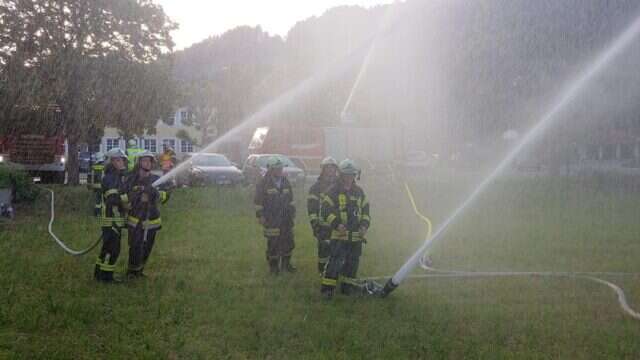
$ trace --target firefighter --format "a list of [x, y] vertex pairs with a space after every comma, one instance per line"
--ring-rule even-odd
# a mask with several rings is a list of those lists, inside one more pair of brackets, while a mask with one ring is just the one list
[[175, 152], [171, 146], [165, 145], [165, 149], [159, 158], [160, 165], [164, 175], [173, 169], [177, 161]]
[[94, 207], [94, 216], [98, 217], [101, 216], [102, 198], [102, 178], [104, 173], [105, 163], [105, 157], [103, 153], [99, 152], [95, 154], [95, 163], [92, 164], [91, 169], [90, 177], [88, 181], [88, 187], [93, 191], [94, 195], [95, 202]]
[[331, 229], [331, 254], [322, 279], [321, 292], [325, 299], [331, 299], [339, 279], [341, 283], [341, 293], [349, 295], [356, 287], [361, 289], [361, 285], [356, 279], [363, 242], [366, 242], [365, 237], [370, 224], [369, 203], [362, 188], [357, 185], [355, 181], [360, 172], [356, 165], [352, 160], [347, 159], [340, 162], [338, 169], [339, 177], [336, 185], [329, 189], [323, 198], [321, 216]]
[[101, 185], [102, 207], [101, 206], [102, 247], [95, 266], [94, 275], [96, 280], [109, 283], [114, 281], [113, 274], [115, 270], [117, 261], [120, 251], [121, 233], [125, 223], [125, 210], [127, 202], [127, 197], [120, 192], [125, 179], [125, 173], [127, 166], [127, 155], [119, 148], [111, 149], [107, 154], [107, 163]]
[[124, 188], [130, 203], [130, 207], [127, 219], [128, 231], [129, 257], [127, 274], [129, 278], [142, 277], [144, 268], [154, 245], [157, 232], [161, 227], [161, 220], [159, 204], [165, 204], [169, 197], [168, 189], [164, 188], [156, 189], [152, 184], [160, 177], [151, 173], [155, 160], [154, 155], [147, 150], [138, 154], [137, 160], [132, 173], [128, 177]]
[[317, 180], [310, 188], [307, 200], [307, 207], [309, 219], [314, 236], [317, 240], [318, 244], [318, 271], [322, 274], [330, 255], [330, 229], [324, 221], [321, 221], [321, 202], [323, 197], [327, 190], [331, 188], [335, 183], [337, 178], [337, 163], [335, 159], [331, 157], [327, 157], [321, 161], [321, 173]]
[[132, 171], [134, 167], [137, 163], [137, 159], [141, 153], [145, 152], [145, 150], [139, 147], [138, 146], [137, 141], [131, 138], [128, 142], [127, 154], [129, 159], [128, 168], [129, 171]]
[[256, 186], [256, 192], [254, 201], [256, 208], [256, 217], [264, 229], [264, 235], [267, 240], [267, 247], [266, 256], [271, 273], [276, 275], [282, 271], [293, 273], [297, 270], [291, 263], [292, 252], [295, 246], [293, 232], [295, 213], [292, 188], [288, 180], [283, 173], [284, 162], [276, 155], [268, 160], [266, 173]]

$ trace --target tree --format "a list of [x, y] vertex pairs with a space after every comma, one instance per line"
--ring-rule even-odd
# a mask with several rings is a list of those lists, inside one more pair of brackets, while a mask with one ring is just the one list
[[[162, 72], [156, 63], [163, 53], [171, 50], [173, 44], [169, 32], [177, 27], [152, 0], [4, 0], [0, 5], [0, 62], [3, 83], [1, 92], [10, 95], [2, 100], [2, 115], [10, 116], [15, 104], [40, 105], [54, 103], [61, 108], [63, 116], [63, 132], [68, 142], [69, 159], [68, 164], [70, 183], [78, 183], [77, 151], [79, 142], [87, 139], [90, 128], [99, 128], [115, 116], [117, 124], [148, 124], [149, 117], [157, 114], [157, 107], [161, 98], [157, 84], [162, 81]], [[129, 79], [104, 87], [105, 79], [109, 77]], [[124, 103], [131, 114], [126, 121], [123, 113]], [[105, 107], [105, 98], [116, 102]], [[3, 117], [2, 123], [12, 118]]]
[[181, 94], [184, 101], [184, 105], [189, 109], [191, 116], [186, 123], [194, 124], [201, 132], [200, 144], [205, 145], [212, 141], [209, 136], [213, 130], [217, 131], [216, 114], [216, 102], [220, 99], [219, 92], [213, 81], [205, 79], [198, 80], [194, 80], [188, 81], [181, 82]]
[[137, 134], [141, 134], [146, 130], [153, 133], [158, 120], [166, 118], [166, 114], [173, 111], [177, 94], [174, 82], [171, 77], [171, 64], [168, 58], [164, 56], [151, 64], [137, 63], [115, 57], [110, 57], [103, 59], [96, 89], [96, 106], [98, 110], [99, 117], [93, 120], [103, 127], [108, 126], [117, 128], [127, 140]]
[[183, 103], [193, 114], [192, 122], [203, 132], [201, 140], [203, 147], [213, 139], [209, 138], [211, 133], [221, 134], [235, 126], [247, 115], [256, 110], [260, 102], [267, 100], [254, 91], [272, 74], [281, 51], [283, 43], [279, 36], [271, 36], [258, 27], [241, 26], [226, 32], [219, 36], [212, 37], [175, 54], [175, 77], [179, 81]]

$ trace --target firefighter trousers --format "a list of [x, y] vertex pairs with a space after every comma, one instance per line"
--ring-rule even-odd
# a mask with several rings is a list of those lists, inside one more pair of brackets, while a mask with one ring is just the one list
[[330, 241], [317, 238], [318, 246], [318, 270], [320, 274], [323, 274], [326, 266], [329, 260], [331, 254], [331, 250]]
[[146, 263], [150, 255], [154, 245], [156, 236], [158, 229], [148, 229], [145, 237], [145, 231], [142, 226], [128, 226], [128, 233], [129, 256], [128, 267], [128, 274], [135, 275], [142, 275]]
[[331, 240], [330, 247], [331, 255], [325, 269], [322, 281], [321, 292], [333, 291], [340, 280], [340, 289], [343, 294], [350, 294], [357, 286], [357, 273], [359, 265], [359, 260], [362, 250], [362, 242], [355, 241]]
[[108, 282], [113, 281], [113, 274], [116, 268], [116, 264], [120, 253], [121, 241], [121, 229], [114, 226], [112, 227], [102, 227], [102, 247], [95, 266], [94, 277], [99, 281], [104, 281]]
[[94, 189], [94, 216], [98, 218], [101, 214], [103, 203], [102, 195], [102, 191]]
[[273, 271], [280, 267], [280, 263], [284, 261], [288, 264], [292, 255], [292, 252], [295, 246], [294, 240], [293, 229], [287, 227], [270, 229], [265, 227], [265, 237], [267, 240], [266, 258]]

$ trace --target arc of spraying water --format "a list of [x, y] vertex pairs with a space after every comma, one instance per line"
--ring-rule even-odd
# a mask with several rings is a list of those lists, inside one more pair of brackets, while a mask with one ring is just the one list
[[[369, 59], [373, 50], [372, 46], [375, 41], [390, 35], [406, 25], [401, 18], [412, 11], [412, 7], [407, 7], [401, 12], [388, 11], [382, 19], [378, 31], [348, 54], [328, 66], [284, 93], [245, 119], [238, 125], [199, 151], [194, 156], [214, 150], [220, 144], [232, 138], [248, 128], [257, 126], [263, 122], [271, 122], [274, 115], [282, 109], [291, 105], [313, 90], [332, 79], [336, 79], [350, 68], [361, 63], [361, 69], [357, 78], [361, 78], [362, 67]], [[157, 180], [152, 185], [156, 187], [175, 177], [178, 173], [186, 169], [188, 162], [183, 162]], [[360, 61], [363, 51], [367, 51], [364, 64]], [[391, 5], [388, 10], [396, 10]], [[347, 110], [345, 105], [343, 112]]]
[[587, 68], [578, 78], [572, 81], [547, 113], [538, 122], [506, 156], [498, 165], [479, 185], [469, 196], [436, 230], [432, 237], [425, 239], [425, 243], [411, 256], [385, 285], [384, 293], [385, 297], [400, 284], [418, 264], [422, 256], [432, 244], [441, 239], [446, 230], [513, 161], [524, 149], [540, 137], [550, 126], [566, 106], [579, 95], [586, 85], [602, 72], [605, 67], [624, 50], [628, 47], [631, 42], [640, 34], [640, 15], [632, 22], [630, 26], [619, 35], [608, 48], [603, 51]]

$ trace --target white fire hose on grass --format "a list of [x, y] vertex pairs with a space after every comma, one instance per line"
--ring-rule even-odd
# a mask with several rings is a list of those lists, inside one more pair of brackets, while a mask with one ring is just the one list
[[60, 247], [67, 253], [74, 256], [80, 256], [85, 254], [89, 252], [95, 248], [102, 240], [102, 236], [93, 244], [89, 247], [85, 249], [81, 250], [74, 250], [67, 246], [64, 242], [59, 239], [53, 231], [52, 228], [55, 218], [55, 195], [54, 191], [46, 187], [40, 186], [42, 188], [46, 190], [51, 193], [50, 205], [51, 213], [50, 220], [48, 226], [48, 231], [51, 236]]
[[[420, 267], [429, 273], [418, 275], [410, 275], [409, 278], [417, 279], [434, 278], [472, 278], [495, 277], [513, 277], [517, 276], [524, 277], [559, 277], [589, 280], [606, 286], [616, 293], [618, 302], [623, 311], [628, 315], [637, 320], [640, 320], [640, 313], [632, 309], [627, 300], [624, 291], [617, 285], [609, 281], [596, 277], [597, 276], [639, 276], [640, 274], [636, 273], [622, 272], [524, 272], [499, 271], [468, 271], [446, 270], [433, 268], [428, 253], [424, 253], [420, 260]], [[414, 197], [408, 184], [405, 181], [404, 186], [408, 197], [412, 205], [414, 213], [427, 225], [427, 234], [425, 242], [431, 237], [432, 229], [431, 221], [419, 211], [416, 205]], [[377, 277], [370, 277], [363, 279], [372, 281], [389, 279], [392, 276], [381, 276]], [[392, 181], [396, 182], [395, 174], [392, 171]], [[382, 297], [388, 294], [382, 293]]]

